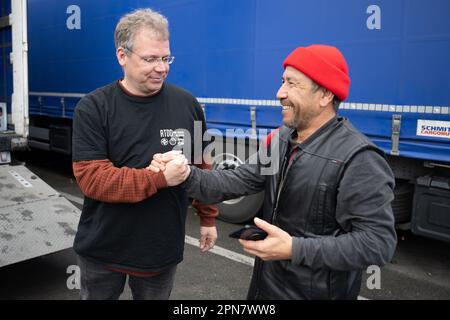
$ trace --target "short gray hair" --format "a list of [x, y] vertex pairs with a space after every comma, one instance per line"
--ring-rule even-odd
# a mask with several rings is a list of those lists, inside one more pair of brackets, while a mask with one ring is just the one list
[[159, 13], [150, 9], [138, 9], [121, 17], [116, 27], [114, 36], [116, 49], [121, 47], [126, 49], [133, 50], [135, 34], [143, 28], [147, 28], [150, 29], [158, 40], [168, 40], [169, 38], [168, 21], [166, 17]]

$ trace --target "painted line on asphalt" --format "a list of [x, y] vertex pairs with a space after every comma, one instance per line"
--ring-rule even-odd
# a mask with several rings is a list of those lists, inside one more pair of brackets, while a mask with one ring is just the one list
[[[245, 255], [226, 249], [216, 245], [213, 248], [208, 251], [209, 252], [222, 256], [231, 260], [245, 264], [253, 267], [254, 263], [254, 258], [249, 257]], [[199, 239], [185, 235], [185, 242], [188, 244], [199, 247]]]
[[[226, 249], [216, 245], [211, 249], [207, 252], [210, 252], [234, 261], [253, 267], [254, 263], [254, 259], [245, 255]], [[60, 192], [60, 194], [70, 201], [78, 204], [83, 206], [83, 198], [69, 194], [64, 192]], [[190, 245], [198, 247], [199, 245], [199, 239], [185, 235], [185, 242]], [[357, 300], [369, 300], [366, 297], [358, 296]]]

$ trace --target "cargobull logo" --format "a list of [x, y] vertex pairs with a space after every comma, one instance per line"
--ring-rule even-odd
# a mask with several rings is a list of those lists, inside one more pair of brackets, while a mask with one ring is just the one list
[[422, 120], [418, 120], [417, 125], [417, 130], [416, 134], [419, 136], [437, 137], [450, 139], [450, 121], [444, 121]]

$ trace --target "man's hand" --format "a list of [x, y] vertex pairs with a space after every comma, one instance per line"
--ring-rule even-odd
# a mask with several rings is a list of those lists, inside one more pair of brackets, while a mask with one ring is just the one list
[[268, 235], [264, 240], [256, 241], [238, 239], [245, 251], [253, 255], [257, 256], [263, 260], [287, 260], [292, 258], [292, 237], [288, 233], [277, 227], [259, 218], [255, 218], [254, 221], [256, 225], [268, 233]]
[[184, 155], [180, 154], [173, 159], [166, 163], [163, 173], [168, 186], [175, 186], [180, 184], [186, 180], [190, 173], [190, 167], [188, 166], [188, 162]]
[[214, 247], [216, 241], [218, 236], [217, 234], [217, 230], [215, 226], [211, 227], [200, 226], [200, 238], [199, 243], [200, 241], [200, 249], [203, 253]]
[[165, 171], [166, 167], [166, 165], [169, 161], [174, 160], [177, 156], [182, 155], [181, 150], [174, 150], [164, 153], [160, 153], [154, 154], [153, 158], [150, 165], [146, 168], [151, 171], [157, 173], [161, 171]]

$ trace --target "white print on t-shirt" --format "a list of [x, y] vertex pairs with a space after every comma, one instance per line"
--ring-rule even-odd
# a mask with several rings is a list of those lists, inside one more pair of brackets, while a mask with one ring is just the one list
[[172, 146], [178, 145], [179, 146], [183, 146], [184, 144], [184, 136], [185, 134], [183, 130], [162, 129], [160, 131], [161, 145], [166, 146], [169, 144]]

